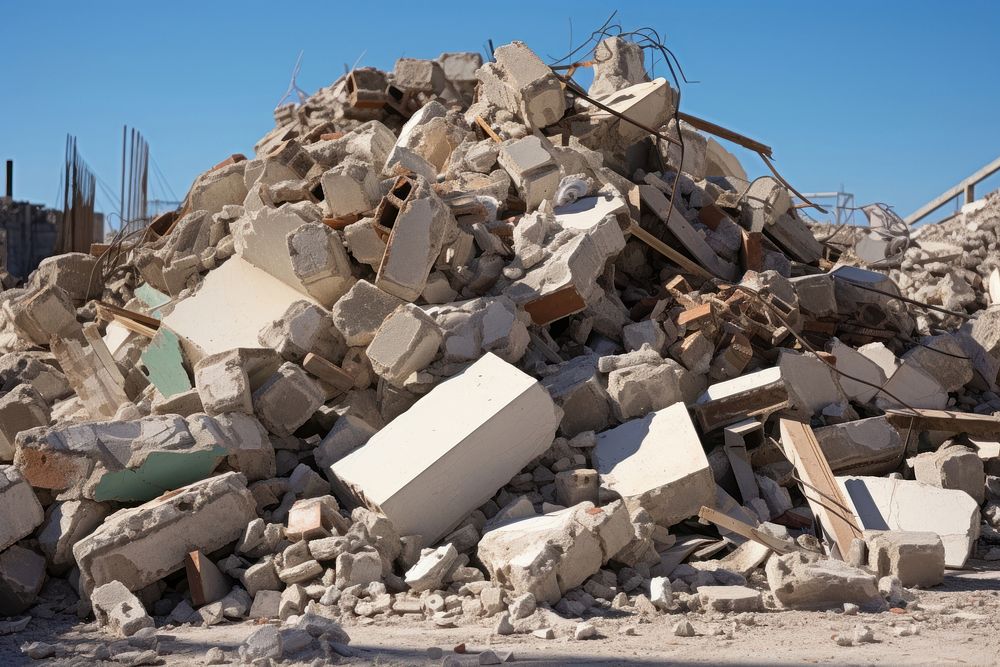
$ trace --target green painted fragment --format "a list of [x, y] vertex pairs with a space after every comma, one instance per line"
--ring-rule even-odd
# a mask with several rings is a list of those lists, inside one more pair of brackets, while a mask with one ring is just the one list
[[160, 394], [166, 398], [188, 391], [193, 386], [183, 364], [183, 357], [177, 335], [168, 329], [161, 326], [141, 356], [142, 363], [146, 368], [150, 382], [159, 390]]
[[99, 501], [144, 502], [157, 497], [166, 492], [209, 477], [227, 453], [224, 448], [216, 446], [209, 450], [202, 450], [191, 452], [155, 452], [150, 454], [139, 468], [116, 471], [103, 476], [94, 491], [94, 499]]
[[171, 301], [171, 297], [156, 289], [145, 282], [135, 289], [134, 294], [141, 301], [151, 310], [150, 315], [162, 320], [162, 316], [158, 309]]

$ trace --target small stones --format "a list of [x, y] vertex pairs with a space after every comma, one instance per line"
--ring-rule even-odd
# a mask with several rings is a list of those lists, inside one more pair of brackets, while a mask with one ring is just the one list
[[592, 623], [583, 622], [576, 625], [574, 632], [574, 640], [587, 640], [596, 638], [598, 634], [596, 627]]

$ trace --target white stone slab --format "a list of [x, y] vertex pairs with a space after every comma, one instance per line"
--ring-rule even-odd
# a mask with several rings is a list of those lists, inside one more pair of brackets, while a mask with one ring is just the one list
[[836, 477], [862, 528], [868, 530], [926, 531], [937, 533], [942, 539], [945, 549], [945, 562], [948, 567], [962, 567], [970, 555], [979, 533], [980, 513], [976, 503], [965, 491], [942, 489], [915, 481], [880, 477]]

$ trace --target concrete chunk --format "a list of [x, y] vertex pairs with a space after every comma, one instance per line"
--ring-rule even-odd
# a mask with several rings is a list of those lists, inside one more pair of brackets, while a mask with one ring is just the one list
[[76, 544], [73, 551], [81, 572], [80, 583], [81, 594], [87, 598], [95, 588], [111, 581], [118, 580], [129, 590], [135, 592], [183, 568], [186, 555], [197, 548], [210, 553], [239, 539], [248, 523], [256, 517], [256, 505], [243, 476], [237, 473], [226, 473], [179, 489], [138, 507], [120, 510], [107, 519], [96, 531]]
[[396, 308], [404, 303], [403, 299], [384, 291], [364, 280], [359, 280], [351, 288], [331, 309], [334, 325], [344, 338], [349, 347], [366, 346], [372, 342], [376, 333], [383, 323]]
[[111, 512], [111, 508], [106, 504], [84, 499], [67, 501], [56, 503], [49, 509], [44, 523], [38, 534], [39, 547], [46, 557], [50, 573], [63, 573], [76, 565], [71, 548], [79, 541], [95, 530]]
[[408, 570], [405, 575], [405, 581], [412, 591], [417, 593], [428, 590], [438, 590], [444, 588], [445, 581], [458, 564], [459, 554], [453, 544], [447, 544], [436, 549], [424, 549], [417, 563]]
[[895, 470], [904, 456], [904, 444], [898, 431], [882, 416], [842, 423], [815, 429], [814, 433], [833, 472], [844, 474], [866, 474], [873, 475], [886, 474]]
[[734, 586], [700, 586], [697, 590], [701, 608], [714, 611], [734, 613], [762, 611], [763, 607], [762, 595], [759, 591], [743, 586], [736, 585]]
[[868, 568], [881, 577], [893, 575], [898, 577], [901, 584], [906, 587], [928, 587], [937, 585], [943, 582], [945, 563], [945, 552], [943, 543], [940, 537], [932, 532], [878, 531], [866, 531], [865, 537], [868, 553]]
[[559, 81], [548, 66], [522, 42], [515, 41], [494, 49], [495, 62], [485, 63], [476, 73], [481, 85], [480, 96], [491, 104], [512, 112], [532, 130], [556, 123], [565, 113], [565, 98]]
[[33, 551], [17, 545], [12, 545], [0, 554], [0, 616], [7, 617], [18, 615], [24, 612], [33, 605], [45, 581], [45, 559]]
[[51, 414], [49, 407], [42, 397], [29, 382], [16, 387], [4, 395], [0, 396], [0, 462], [9, 462], [13, 460], [15, 439], [19, 432], [38, 427], [48, 425]]
[[286, 361], [262, 386], [253, 393], [253, 408], [262, 425], [272, 434], [280, 436], [289, 436], [307, 421], [325, 401], [325, 392], [301, 367]]
[[[331, 466], [334, 488], [341, 501], [365, 505], [386, 515], [401, 535], [423, 535], [425, 545], [435, 543], [471, 511], [484, 503], [526, 464], [550, 446], [561, 415], [544, 389], [532, 378], [490, 353], [464, 371], [440, 384], [375, 435], [364, 445]], [[387, 471], [385, 461], [395, 462]]]
[[837, 481], [846, 495], [848, 503], [852, 508], [860, 526], [865, 530], [928, 531], [938, 534], [944, 545], [946, 566], [951, 567], [963, 567], [979, 535], [980, 515], [978, 504], [964, 491], [941, 489], [916, 481], [874, 477], [836, 477]]
[[674, 404], [599, 434], [593, 461], [605, 486], [622, 496], [630, 506], [639, 506], [648, 511], [658, 525], [669, 526], [697, 513], [702, 505], [713, 505], [715, 494], [713, 476], [700, 440], [683, 403]]
[[548, 141], [534, 135], [501, 143], [498, 161], [510, 176], [529, 212], [535, 210], [544, 201], [552, 198], [558, 187], [560, 179], [559, 167], [549, 151], [550, 145]]
[[366, 352], [375, 373], [394, 386], [401, 386], [410, 375], [425, 368], [434, 358], [443, 339], [442, 331], [433, 318], [422, 309], [412, 304], [406, 304], [397, 308], [380, 326]]
[[560, 511], [507, 523], [485, 533], [479, 544], [477, 555], [489, 570], [490, 578], [516, 594], [532, 593], [538, 601], [554, 604], [568, 591], [580, 585], [632, 539], [633, 533], [626, 508], [619, 502], [599, 508], [588, 501]]
[[980, 505], [985, 500], [985, 475], [983, 462], [974, 450], [964, 447], [947, 447], [934, 452], [920, 454], [912, 460], [915, 480], [941, 489], [951, 489], [964, 491]]
[[199, 360], [194, 369], [195, 385], [206, 413], [210, 415], [235, 412], [253, 414], [252, 393], [262, 385], [277, 369], [282, 359], [272, 350], [261, 348], [239, 348], [207, 356]]
[[777, 601], [784, 607], [799, 609], [822, 609], [840, 607], [845, 603], [851, 603], [868, 608], [879, 609], [885, 606], [879, 594], [876, 577], [863, 570], [853, 567], [841, 561], [822, 559], [796, 551], [782, 556], [773, 556], [768, 562], [765, 569], [769, 586]]
[[8, 465], [0, 465], [0, 552], [30, 534], [42, 523], [44, 516], [42, 508], [32, 488], [16, 467]]
[[109, 629], [120, 637], [131, 637], [141, 629], [154, 627], [154, 621], [148, 614], [139, 599], [119, 581], [112, 581], [95, 589], [91, 597], [91, 603], [99, 624]]

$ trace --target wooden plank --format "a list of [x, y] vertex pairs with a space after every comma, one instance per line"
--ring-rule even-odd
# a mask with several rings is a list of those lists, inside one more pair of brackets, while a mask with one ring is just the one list
[[687, 272], [701, 277], [706, 279], [710, 279], [714, 277], [711, 273], [679, 252], [675, 250], [638, 225], [636, 222], [632, 221], [629, 227], [629, 232], [668, 259], [672, 261]]
[[756, 152], [762, 153], [768, 157], [773, 157], [772, 148], [762, 143], [711, 122], [683, 112], [678, 112], [679, 118], [683, 121], [702, 131], [709, 133]]
[[123, 308], [102, 301], [98, 301], [98, 307], [103, 309], [112, 314], [135, 321], [151, 329], [158, 329], [160, 325], [160, 320], [156, 318], [134, 311]]
[[698, 513], [699, 518], [732, 532], [745, 538], [759, 543], [780, 554], [790, 553], [797, 550], [791, 543], [769, 535], [745, 523], [707, 506], [702, 506]]
[[912, 429], [918, 431], [928, 430], [955, 433], [966, 433], [971, 436], [1000, 438], [1000, 417], [995, 416], [942, 410], [924, 409], [888, 409], [885, 414], [891, 424], [899, 429]]
[[484, 119], [477, 115], [475, 117], [475, 121], [480, 128], [496, 143], [501, 143], [503, 140]]
[[795, 468], [802, 491], [815, 517], [833, 542], [831, 554], [844, 559], [853, 539], [862, 537], [862, 532], [834, 477], [833, 473], [812, 430], [808, 424], [782, 418], [779, 423], [782, 447], [785, 455]]
[[656, 187], [649, 185], [641, 185], [639, 189], [643, 203], [653, 211], [666, 225], [668, 229], [689, 252], [696, 258], [699, 263], [715, 276], [728, 280], [734, 280], [736, 276], [736, 267], [720, 258], [699, 233], [688, 222], [676, 207], [672, 207], [668, 198]]

